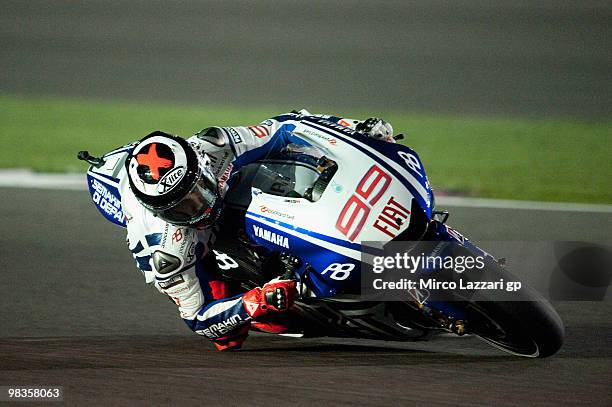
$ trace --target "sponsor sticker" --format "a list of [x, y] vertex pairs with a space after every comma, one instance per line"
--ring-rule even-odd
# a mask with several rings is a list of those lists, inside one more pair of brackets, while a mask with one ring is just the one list
[[289, 243], [287, 237], [255, 225], [253, 225], [254, 234], [258, 237], [274, 244], [278, 246], [283, 247], [289, 249]]
[[183, 276], [179, 275], [177, 276], [172, 278], [166, 281], [163, 281], [158, 283], [160, 287], [161, 288], [165, 290], [180, 284], [184, 282]]
[[310, 130], [311, 129], [304, 129], [303, 132], [305, 134], [316, 137], [320, 139], [322, 139], [326, 141], [334, 147], [337, 143], [337, 139], [329, 136], [323, 133], [318, 132]]
[[395, 200], [392, 195], [374, 222], [373, 227], [379, 230], [392, 238], [396, 237], [401, 227], [407, 220], [411, 213], [412, 212], [399, 202]]
[[161, 194], [165, 193], [169, 191], [175, 187], [186, 173], [186, 169], [183, 167], [176, 167], [170, 171], [160, 179], [157, 188], [157, 192]]
[[197, 332], [206, 336], [211, 339], [218, 338], [228, 333], [238, 326], [242, 324], [244, 319], [239, 315], [234, 315], [229, 318], [221, 322], [210, 325], [209, 327]]
[[264, 205], [259, 206], [260, 212], [280, 217], [291, 220], [295, 219], [294, 218], [294, 216], [268, 207]]
[[229, 133], [234, 144], [238, 144], [242, 143], [243, 140], [242, 139], [238, 132], [233, 128], [230, 127], [226, 129]]
[[269, 131], [267, 127], [263, 126], [249, 126], [248, 129], [258, 138], [263, 138], [268, 136], [269, 135]]
[[120, 199], [104, 184], [92, 177], [91, 179], [92, 199], [98, 208], [104, 213], [106, 217], [120, 224], [125, 220], [125, 217], [122, 208]]

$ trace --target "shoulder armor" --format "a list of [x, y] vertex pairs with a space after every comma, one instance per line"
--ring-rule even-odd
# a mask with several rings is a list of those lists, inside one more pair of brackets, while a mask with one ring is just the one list
[[223, 132], [220, 128], [215, 127], [211, 127], [202, 130], [194, 135], [198, 140], [202, 141], [207, 142], [217, 147], [221, 147], [225, 146], [226, 142], [226, 138]]

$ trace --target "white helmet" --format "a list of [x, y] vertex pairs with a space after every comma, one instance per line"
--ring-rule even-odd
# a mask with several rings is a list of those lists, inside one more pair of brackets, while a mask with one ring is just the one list
[[159, 217], [174, 225], [203, 227], [210, 226], [220, 215], [221, 203], [217, 182], [210, 169], [210, 158], [204, 154], [199, 154], [184, 139], [160, 131], [156, 131], [143, 138], [132, 151], [126, 162], [129, 181], [131, 189], [140, 203]]

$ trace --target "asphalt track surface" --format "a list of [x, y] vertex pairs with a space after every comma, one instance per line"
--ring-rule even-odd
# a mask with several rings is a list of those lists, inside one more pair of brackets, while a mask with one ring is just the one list
[[[606, 1], [380, 1], [311, 1], [206, 2], [192, 1], [30, 1], [4, 0], [0, 17], [0, 92], [13, 94], [250, 106], [257, 104], [296, 107], [398, 111], [593, 119], [609, 119], [612, 111], [610, 35], [611, 5]], [[83, 192], [1, 188], [0, 283], [0, 385], [63, 385], [66, 405], [281, 405], [610, 405], [612, 390], [612, 306], [608, 303], [567, 302], [555, 304], [567, 327], [566, 343], [557, 355], [545, 360], [524, 360], [508, 356], [472, 338], [439, 338], [431, 342], [405, 343], [327, 339], [306, 340], [260, 335], [251, 337], [241, 352], [217, 353], [206, 340], [190, 332], [179, 319], [174, 306], [141, 280], [125, 244], [123, 231], [102, 219]], [[451, 224], [476, 239], [535, 239], [586, 240], [609, 239], [612, 229], [612, 214], [452, 207]]]
[[[278, 405], [285, 402], [294, 405], [419, 405], [609, 405], [612, 394], [612, 337], [611, 302], [566, 302], [555, 304], [567, 327], [567, 341], [557, 356], [544, 360], [524, 360], [504, 354], [471, 337], [458, 338], [442, 337], [429, 342], [407, 343], [330, 339], [298, 339], [254, 334], [241, 352], [217, 353], [206, 340], [192, 333], [178, 317], [174, 305], [142, 281], [124, 242], [124, 231], [106, 221], [97, 213], [86, 192], [1, 188], [0, 210], [4, 217], [0, 241], [2, 270], [0, 327], [0, 385], [63, 385], [67, 405], [141, 405], [162, 404], [189, 405]], [[475, 208], [449, 208], [452, 212], [452, 224], [469, 236], [485, 239], [600, 239], [608, 239], [612, 228], [612, 214]]]
[[612, 6], [609, 1], [444, 0], [316, 1], [281, 0], [271, 1], [131, 1], [4, 0], [0, 17], [0, 90], [7, 93], [148, 101], [249, 106], [264, 104], [283, 108], [333, 109], [341, 114], [357, 109], [361, 111], [439, 112], [458, 114], [545, 117], [571, 117], [600, 120], [612, 117], [612, 55], [610, 49]]

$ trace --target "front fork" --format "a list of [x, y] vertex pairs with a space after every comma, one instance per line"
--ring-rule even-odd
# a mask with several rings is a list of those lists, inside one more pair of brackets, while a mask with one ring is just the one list
[[[415, 306], [426, 316], [438, 324], [441, 329], [460, 335], [465, 334], [467, 330], [465, 320], [465, 311], [452, 302], [442, 301], [427, 300], [428, 293], [419, 292], [421, 293], [411, 293], [414, 299]], [[464, 247], [477, 256], [482, 256], [501, 263], [502, 259], [498, 260], [488, 253], [481, 249], [466, 238], [460, 233], [446, 224], [449, 215], [447, 211], [441, 212], [434, 212], [433, 217], [422, 240], [427, 241], [433, 241], [457, 243]]]

